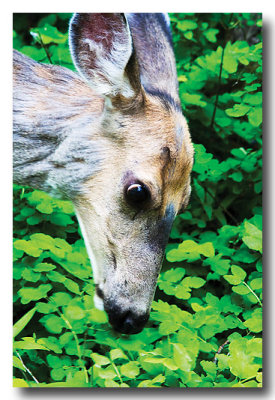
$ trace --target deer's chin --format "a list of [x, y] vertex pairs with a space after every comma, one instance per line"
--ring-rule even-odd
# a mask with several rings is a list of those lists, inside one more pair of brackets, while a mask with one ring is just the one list
[[104, 311], [104, 306], [103, 301], [96, 293], [94, 296], [94, 306], [98, 309]]

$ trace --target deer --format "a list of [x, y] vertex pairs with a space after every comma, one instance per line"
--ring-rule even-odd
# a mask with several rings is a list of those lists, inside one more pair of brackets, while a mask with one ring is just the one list
[[94, 306], [106, 311], [111, 327], [119, 333], [131, 335], [141, 332], [147, 323], [173, 221], [180, 210], [187, 206], [190, 195], [190, 177], [193, 161], [193, 147], [187, 121], [183, 115], [180, 101], [176, 65], [168, 13], [74, 13], [70, 21], [69, 28], [69, 49], [75, 67], [73, 71], [61, 66], [36, 62], [18, 51], [14, 51], [13, 96], [13, 174], [15, 183], [44, 191], [57, 198], [72, 201], [92, 267], [95, 287]]

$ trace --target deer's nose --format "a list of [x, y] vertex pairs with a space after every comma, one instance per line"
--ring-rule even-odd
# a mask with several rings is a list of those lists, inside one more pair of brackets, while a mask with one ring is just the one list
[[123, 310], [116, 306], [105, 306], [105, 309], [108, 315], [110, 323], [116, 331], [121, 333], [128, 334], [136, 334], [141, 332], [149, 318], [149, 314], [145, 313], [141, 315], [138, 315], [130, 310], [127, 311]]

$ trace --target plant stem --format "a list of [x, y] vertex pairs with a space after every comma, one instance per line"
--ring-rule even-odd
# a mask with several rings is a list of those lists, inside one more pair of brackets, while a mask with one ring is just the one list
[[45, 52], [48, 59], [51, 64], [53, 64], [49, 53], [46, 47], [43, 42], [40, 32], [38, 33], [39, 35], [39, 37], [41, 45]]
[[240, 383], [245, 383], [245, 382], [250, 380], [256, 378], [256, 375], [248, 378], [246, 378], [244, 379], [239, 382]]
[[230, 16], [229, 20], [226, 27], [222, 22], [222, 24], [226, 32], [225, 33], [225, 37], [224, 46], [222, 46], [222, 52], [220, 66], [218, 81], [218, 87], [215, 101], [214, 108], [211, 120], [210, 127], [213, 128], [218, 103], [220, 86], [221, 86], [221, 79], [223, 66], [224, 54], [227, 41], [228, 32], [233, 28], [229, 26], [231, 22], [233, 17], [233, 13], [231, 13]]
[[117, 367], [114, 362], [111, 361], [111, 364], [115, 370], [119, 379], [121, 384], [123, 383], [123, 381], [119, 371]]
[[132, 351], [128, 351], [128, 357], [131, 361], [135, 361], [135, 359], [131, 352]]
[[210, 126], [210, 128], [213, 128], [215, 118], [218, 102], [219, 96], [219, 92], [221, 81], [222, 71], [223, 67], [223, 63], [225, 47], [222, 47], [222, 52], [220, 66], [218, 81], [218, 87], [217, 91], [216, 96], [213, 113], [212, 116]]
[[16, 353], [22, 364], [25, 369], [36, 383], [39, 384], [39, 382], [29, 369], [27, 368], [22, 359], [18, 351], [16, 351]]
[[[179, 327], [183, 328], [189, 332], [190, 334], [190, 329], [189, 329], [185, 326], [179, 323], [178, 322]], [[208, 343], [208, 342], [200, 337], [200, 336], [197, 335], [194, 337], [200, 340], [204, 343]]]
[[262, 308], [262, 303], [258, 296], [257, 295], [250, 287], [246, 282], [242, 282], [250, 291], [256, 298], [259, 303], [261, 306]]
[[22, 190], [20, 194], [20, 200], [22, 200], [24, 196], [25, 190], [25, 188], [22, 188]]
[[83, 370], [85, 375], [85, 379], [86, 383], [89, 383], [88, 374], [83, 361], [82, 358], [81, 350], [78, 338], [70, 323], [62, 313], [60, 313], [61, 318], [62, 318], [68, 327], [71, 331], [75, 340], [76, 343], [78, 356], [80, 361], [82, 365]]
[[[228, 215], [237, 226], [239, 225], [239, 223], [235, 217], [222, 205], [220, 205], [220, 206], [224, 212]], [[209, 188], [205, 187], [197, 180], [197, 183], [212, 197], [216, 202], [216, 199], [208, 189]]]
[[217, 364], [217, 355], [219, 355], [223, 349], [229, 342], [229, 340], [226, 340], [219, 348], [216, 354], [215, 355], [213, 362], [216, 364]]

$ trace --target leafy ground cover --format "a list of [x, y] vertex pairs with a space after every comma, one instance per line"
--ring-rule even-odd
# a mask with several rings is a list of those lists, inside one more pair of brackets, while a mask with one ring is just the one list
[[[262, 387], [262, 210], [261, 206], [262, 142], [261, 134], [262, 112], [262, 59], [261, 14], [238, 14], [170, 14], [178, 71], [180, 96], [184, 113], [188, 120], [195, 147], [195, 163], [192, 176], [192, 195], [190, 204], [184, 213], [177, 217], [173, 226], [149, 322], [143, 332], [133, 336], [119, 335], [110, 329], [105, 312], [93, 308], [94, 289], [91, 268], [71, 203], [54, 199], [36, 190], [14, 186], [14, 386], [141, 387]], [[41, 62], [59, 64], [73, 69], [68, 47], [67, 28], [70, 14], [14, 14], [14, 48]]]

